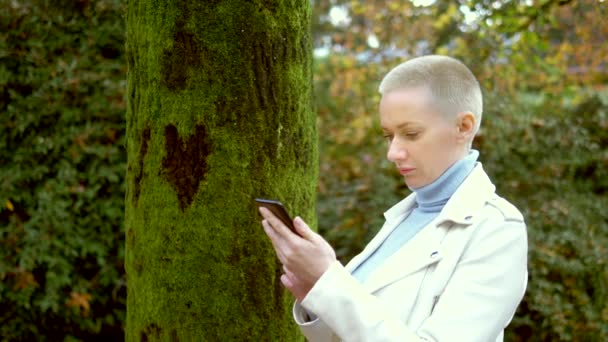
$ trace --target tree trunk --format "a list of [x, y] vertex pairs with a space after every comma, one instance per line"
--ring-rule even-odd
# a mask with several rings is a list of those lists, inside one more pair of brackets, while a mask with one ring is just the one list
[[315, 116], [312, 109], [310, 5], [308, 0], [269, 1], [130, 0], [127, 13], [128, 100], [127, 123], [127, 145], [128, 161], [126, 207], [126, 266], [128, 282], [126, 341], [177, 340], [188, 341], [294, 341], [302, 338], [291, 319], [292, 296], [280, 284], [280, 267], [262, 227], [253, 198], [262, 197], [280, 199], [293, 215], [299, 214], [314, 227], [316, 223], [314, 209], [318, 162]]

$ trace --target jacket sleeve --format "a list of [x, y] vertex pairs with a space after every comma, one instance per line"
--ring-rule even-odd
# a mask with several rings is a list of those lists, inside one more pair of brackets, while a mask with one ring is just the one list
[[[527, 239], [524, 221], [497, 220], [493, 222], [484, 222], [473, 235], [444, 290], [437, 300], [432, 313], [422, 324], [417, 331], [410, 330], [400, 319], [398, 314], [386, 309], [378, 298], [371, 294], [336, 261], [330, 267], [322, 276], [304, 299], [301, 305], [318, 316], [316, 321], [310, 322], [311, 326], [325, 324], [343, 341], [404, 341], [408, 342], [421, 341], [475, 341], [484, 342], [496, 340], [511, 319], [524, 293], [527, 281]], [[309, 338], [311, 342], [326, 341], [323, 336], [311, 334]]]
[[320, 319], [315, 315], [305, 310], [297, 300], [293, 307], [293, 313], [294, 319], [307, 339], [307, 341], [314, 342], [332, 342], [334, 334], [331, 329]]

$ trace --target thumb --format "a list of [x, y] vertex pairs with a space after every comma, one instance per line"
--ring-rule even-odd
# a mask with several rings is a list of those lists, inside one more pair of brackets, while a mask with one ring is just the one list
[[315, 234], [303, 220], [302, 220], [299, 216], [294, 219], [294, 225], [298, 234], [307, 240], [312, 240]]

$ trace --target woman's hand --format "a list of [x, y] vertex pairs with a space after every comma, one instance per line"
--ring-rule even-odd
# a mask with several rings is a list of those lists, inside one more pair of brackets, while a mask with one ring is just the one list
[[299, 236], [294, 233], [267, 209], [262, 207], [258, 210], [264, 218], [262, 224], [266, 233], [271, 240], [276, 253], [283, 266], [284, 273], [281, 277], [281, 283], [301, 302], [316, 282], [336, 259], [335, 251], [322, 237], [310, 229], [306, 223], [299, 217], [294, 218], [294, 225]]

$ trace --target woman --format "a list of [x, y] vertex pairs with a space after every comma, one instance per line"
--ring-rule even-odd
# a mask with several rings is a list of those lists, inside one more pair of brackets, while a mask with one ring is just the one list
[[361, 253], [344, 266], [338, 261], [331, 246], [297, 217], [294, 224], [300, 236], [293, 233], [267, 210], [259, 209], [264, 218], [262, 223], [283, 266], [282, 284], [297, 298], [294, 308], [294, 318], [309, 341], [502, 341], [504, 328], [508, 325], [525, 291], [527, 280], [527, 244], [526, 227], [520, 212], [507, 201], [496, 195], [494, 186], [477, 160], [478, 152], [470, 149], [473, 139], [480, 126], [482, 109], [482, 97], [479, 84], [469, 69], [456, 59], [443, 56], [424, 56], [407, 61], [390, 71], [381, 82], [380, 122], [388, 143], [387, 158], [393, 163], [413, 193], [384, 213], [387, 222]]

